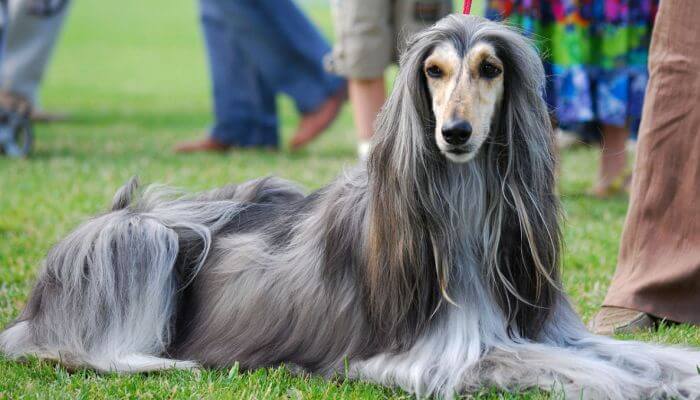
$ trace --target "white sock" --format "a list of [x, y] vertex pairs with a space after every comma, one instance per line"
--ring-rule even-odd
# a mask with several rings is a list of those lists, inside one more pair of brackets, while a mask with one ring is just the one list
[[360, 140], [358, 144], [358, 155], [359, 159], [363, 162], [367, 160], [371, 148], [371, 144], [370, 141], [366, 140]]

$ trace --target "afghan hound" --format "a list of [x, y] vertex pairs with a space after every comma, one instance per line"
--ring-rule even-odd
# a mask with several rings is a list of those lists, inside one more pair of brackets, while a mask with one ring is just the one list
[[490, 386], [514, 392], [534, 387], [575, 398], [612, 399], [669, 398], [697, 399], [700, 395], [700, 352], [600, 337], [588, 333], [561, 288], [559, 272], [560, 254], [559, 203], [554, 191], [553, 135], [543, 95], [545, 75], [538, 53], [524, 37], [502, 25], [475, 17], [452, 15], [408, 40], [394, 89], [377, 120], [375, 141], [367, 165], [349, 171], [327, 186], [307, 196], [291, 183], [270, 177], [193, 196], [151, 187], [141, 192], [133, 180], [117, 192], [110, 212], [87, 221], [51, 250], [23, 313], [0, 335], [0, 348], [9, 357], [33, 356], [58, 360], [66, 366], [125, 373], [175, 368], [224, 367], [237, 362], [247, 370], [283, 364], [330, 378], [335, 375], [401, 387], [419, 396], [451, 397]]

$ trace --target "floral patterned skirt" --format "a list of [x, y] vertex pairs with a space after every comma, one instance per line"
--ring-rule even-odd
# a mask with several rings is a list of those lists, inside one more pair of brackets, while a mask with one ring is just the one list
[[623, 126], [628, 124], [635, 131], [641, 117], [643, 100], [648, 76], [647, 66], [648, 50], [652, 27], [659, 0], [489, 0], [486, 12], [487, 18], [505, 21], [517, 27], [533, 39], [541, 51], [548, 76], [547, 100], [561, 126], [568, 127], [595, 124]]

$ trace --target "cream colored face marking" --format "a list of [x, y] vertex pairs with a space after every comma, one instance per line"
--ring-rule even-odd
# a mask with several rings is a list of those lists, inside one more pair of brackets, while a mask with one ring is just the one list
[[[432, 105], [436, 123], [435, 137], [438, 147], [447, 158], [454, 162], [463, 163], [473, 158], [488, 136], [493, 118], [502, 99], [504, 82], [502, 61], [496, 56], [495, 49], [488, 43], [477, 43], [462, 58], [452, 44], [445, 42], [434, 49], [424, 62], [424, 70], [432, 100]], [[455, 145], [448, 143], [443, 134], [443, 128], [456, 122], [467, 122], [471, 127], [471, 134], [465, 144]]]

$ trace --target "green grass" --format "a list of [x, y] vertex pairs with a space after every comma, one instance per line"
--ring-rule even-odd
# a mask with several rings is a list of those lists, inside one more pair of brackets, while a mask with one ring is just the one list
[[[105, 209], [116, 188], [133, 174], [139, 174], [144, 182], [163, 182], [193, 191], [270, 174], [298, 181], [310, 189], [322, 186], [355, 160], [354, 135], [349, 110], [345, 110], [333, 128], [307, 150], [297, 154], [248, 151], [219, 155], [174, 156], [169, 149], [177, 141], [198, 136], [210, 121], [209, 92], [205, 61], [197, 24], [195, 2], [123, 0], [119, 1], [76, 1], [46, 83], [42, 104], [48, 109], [66, 111], [72, 116], [71, 122], [38, 127], [36, 153], [29, 160], [0, 160], [0, 326], [9, 322], [19, 313], [47, 249], [86, 217]], [[295, 377], [283, 368], [246, 372], [235, 369], [195, 373], [176, 372], [131, 376], [98, 375], [88, 371], [69, 373], [54, 364], [33, 360], [20, 364], [0, 358], [0, 398], [284, 398], [408, 398], [408, 394], [368, 384]], [[564, 155], [561, 191], [566, 214], [564, 269], [565, 286], [585, 320], [590, 318], [603, 298], [614, 269], [626, 205], [625, 197], [599, 201], [581, 195], [593, 180], [596, 169], [595, 149], [580, 149]], [[634, 337], [671, 343], [700, 344], [700, 330], [686, 326], [677, 326]], [[280, 99], [284, 138], [288, 139], [297, 121], [291, 101]], [[316, 5], [309, 11], [327, 35], [331, 30], [327, 9]], [[476, 398], [542, 398], [544, 394], [528, 393], [521, 397], [486, 390]]]

